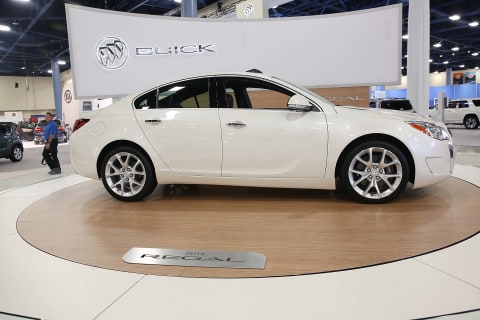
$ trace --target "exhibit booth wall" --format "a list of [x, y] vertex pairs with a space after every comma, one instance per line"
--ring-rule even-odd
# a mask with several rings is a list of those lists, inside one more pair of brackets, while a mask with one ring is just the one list
[[309, 87], [339, 87], [368, 86], [376, 83], [395, 84], [400, 82], [401, 46], [401, 4], [340, 14], [274, 19], [211, 19], [181, 18], [125, 13], [89, 8], [67, 4], [66, 10], [70, 52], [76, 96], [82, 98], [120, 97], [181, 77], [214, 72], [246, 71], [254, 68], [297, 84]]
[[[447, 99], [463, 99], [480, 97], [480, 83], [475, 82], [479, 79], [480, 73], [476, 70], [467, 70], [461, 72], [476, 74], [476, 79], [471, 83], [467, 83], [447, 85], [447, 74], [446, 72], [430, 74], [429, 101], [429, 105], [433, 105], [440, 92], [444, 92]], [[390, 99], [395, 98], [407, 98], [407, 87], [408, 77], [403, 75], [401, 84], [396, 86], [387, 86], [385, 92], [385, 96]], [[372, 87], [370, 95], [373, 96], [375, 91]], [[452, 72], [456, 74], [456, 71]]]
[[0, 77], [0, 115], [3, 116], [5, 112], [15, 112], [22, 111], [24, 120], [28, 120], [32, 115], [41, 114], [55, 109], [52, 82], [52, 78], [20, 77]]
[[[53, 90], [53, 83], [51, 77], [0, 77], [0, 121], [12, 121], [17, 123], [21, 121], [29, 121], [35, 119], [42, 119], [46, 112], [55, 112], [55, 104]], [[112, 99], [100, 99], [74, 100], [74, 89], [71, 70], [61, 73], [62, 99], [62, 114], [56, 116], [72, 126], [82, 111], [88, 111], [104, 107], [112, 103]]]

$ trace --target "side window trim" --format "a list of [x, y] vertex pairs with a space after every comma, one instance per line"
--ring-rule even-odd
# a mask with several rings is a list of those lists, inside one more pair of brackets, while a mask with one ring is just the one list
[[[305, 96], [304, 94], [291, 89], [280, 85], [276, 83], [272, 83], [264, 79], [259, 80], [259, 79], [247, 77], [248, 76], [223, 76], [221, 77], [217, 77], [218, 89], [218, 96], [226, 100], [226, 94], [227, 94], [225, 82], [228, 78], [244, 79], [263, 82], [275, 88], [280, 88], [280, 92], [286, 91], [292, 96], [296, 94], [300, 95]], [[246, 97], [243, 95], [239, 97], [235, 91], [235, 97], [236, 101], [242, 100], [242, 103], [248, 107], [239, 107], [239, 109], [262, 110], [271, 110], [286, 111], [288, 108], [268, 109], [257, 109], [253, 108], [248, 96]], [[323, 112], [323, 109], [318, 105], [310, 98], [305, 97], [310, 101], [314, 107], [310, 112]], [[219, 102], [218, 107], [221, 108], [225, 108]], [[224, 105], [226, 106], [226, 101]]]

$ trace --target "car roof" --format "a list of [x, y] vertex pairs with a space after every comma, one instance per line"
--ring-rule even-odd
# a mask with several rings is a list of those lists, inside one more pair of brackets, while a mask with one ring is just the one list
[[206, 77], [222, 77], [235, 76], [254, 77], [261, 78], [266, 80], [270, 80], [283, 82], [292, 85], [288, 81], [263, 73], [257, 69], [249, 69], [253, 71], [240, 72], [236, 71], [221, 71], [206, 73], [200, 73], [189, 75], [185, 75], [172, 78], [169, 79], [160, 83], [154, 84], [151, 85], [128, 95], [125, 97], [135, 97], [140, 95], [154, 88], [156, 88], [173, 83], [184, 80]]

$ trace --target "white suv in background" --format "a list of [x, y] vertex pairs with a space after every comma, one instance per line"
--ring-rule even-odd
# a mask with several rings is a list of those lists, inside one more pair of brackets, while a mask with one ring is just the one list
[[452, 100], [448, 102], [444, 109], [444, 113], [443, 122], [447, 124], [462, 124], [468, 129], [475, 129], [479, 126], [480, 112], [480, 97], [475, 99], [460, 99]]

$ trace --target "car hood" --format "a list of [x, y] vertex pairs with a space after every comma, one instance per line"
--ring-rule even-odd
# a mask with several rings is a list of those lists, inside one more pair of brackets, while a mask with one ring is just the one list
[[336, 106], [337, 112], [341, 114], [357, 114], [364, 113], [366, 117], [376, 117], [383, 118], [381, 117], [395, 118], [400, 120], [409, 121], [407, 120], [416, 121], [414, 120], [420, 121], [424, 121], [433, 122], [429, 118], [418, 115], [418, 114], [407, 111], [400, 111], [387, 109], [371, 108], [366, 108], [351, 106]]

